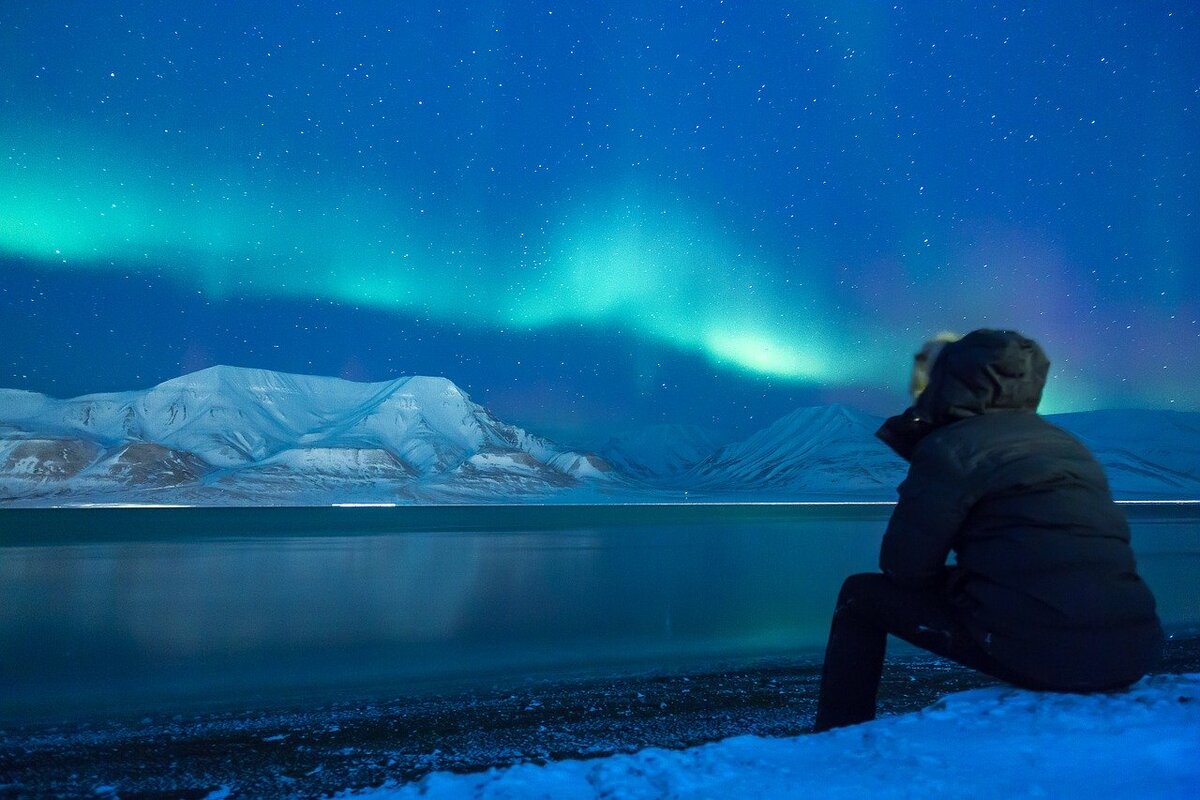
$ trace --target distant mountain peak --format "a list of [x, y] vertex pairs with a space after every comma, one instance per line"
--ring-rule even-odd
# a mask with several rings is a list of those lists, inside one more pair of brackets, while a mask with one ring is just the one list
[[842, 422], [865, 427], [878, 426], [879, 422], [878, 418], [847, 405], [835, 403], [826, 405], [800, 407], [780, 418], [772, 425], [804, 423], [815, 424], [834, 422]]
[[457, 395], [465, 399], [469, 399], [469, 395], [450, 379], [439, 376], [431, 376], [415, 375], [403, 378], [398, 381], [398, 388], [406, 389], [412, 391], [426, 393], [443, 393], [449, 395]]
[[724, 439], [717, 434], [697, 426], [667, 423], [649, 426], [620, 434], [610, 439], [601, 449], [601, 454], [615, 465], [633, 475], [649, 481], [669, 479], [684, 472], [716, 451]]
[[[373, 383], [220, 365], [174, 378], [149, 389], [60, 400], [26, 394], [0, 395], [0, 442], [18, 442], [0, 450], [8, 474], [0, 473], [0, 497], [23, 492], [64, 494], [129, 490], [129, 475], [145, 475], [152, 489], [170, 489], [200, 500], [252, 491], [271, 497], [350, 499], [366, 494], [376, 499], [452, 496], [457, 498], [556, 491], [588, 482], [609, 481], [609, 465], [593, 455], [571, 451], [495, 418], [446, 377], [409, 376]], [[459, 470], [480, 452], [506, 452], [505, 459], [492, 458], [487, 469]], [[9, 479], [17, 481], [10, 490], [2, 484]]]
[[905, 465], [873, 437], [880, 419], [844, 405], [827, 405], [798, 408], [743, 440], [726, 445], [680, 478], [680, 482], [715, 491], [786, 491], [803, 496], [845, 497], [890, 494], [903, 476]]

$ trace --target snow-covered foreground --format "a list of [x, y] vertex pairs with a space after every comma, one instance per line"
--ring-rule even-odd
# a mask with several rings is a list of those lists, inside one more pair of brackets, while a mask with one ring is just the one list
[[962, 796], [977, 798], [1068, 797], [1200, 798], [1200, 674], [1152, 676], [1126, 692], [1090, 696], [1038, 693], [999, 687], [957, 693], [922, 711], [818, 735], [773, 739], [744, 736], [682, 751], [656, 749], [592, 760], [520, 765], [476, 774], [433, 773], [417, 783], [341, 795], [358, 800], [392, 800], [396, 798], [474, 798], [482, 800], [513, 798], [756, 798], [880, 798]]

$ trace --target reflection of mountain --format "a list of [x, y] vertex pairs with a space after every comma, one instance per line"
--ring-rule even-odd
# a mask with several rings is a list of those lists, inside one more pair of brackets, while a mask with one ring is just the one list
[[[219, 366], [169, 381], [149, 390], [56, 400], [28, 392], [0, 389], [0, 503], [67, 504], [106, 502], [215, 504], [324, 504], [338, 502], [453, 502], [657, 500], [739, 500], [891, 500], [907, 466], [873, 436], [882, 420], [840, 405], [799, 409], [744, 440], [718, 447], [711, 434], [690, 426], [660, 425], [611, 439], [600, 456], [569, 450], [496, 419], [445, 378], [413, 377], [374, 384]], [[1200, 498], [1200, 413], [1160, 411], [1097, 411], [1053, 416], [1049, 419], [1082, 439], [1105, 465], [1116, 496], [1128, 498]]]
[[542, 495], [585, 484], [606, 484], [615, 473], [596, 455], [572, 452], [496, 419], [445, 378], [411, 377], [373, 384], [238, 368], [216, 367], [165, 382], [147, 391], [91, 395], [68, 400], [56, 400], [28, 392], [0, 391], [0, 498], [38, 500], [48, 503], [118, 500], [177, 502], [252, 502], [429, 501]]

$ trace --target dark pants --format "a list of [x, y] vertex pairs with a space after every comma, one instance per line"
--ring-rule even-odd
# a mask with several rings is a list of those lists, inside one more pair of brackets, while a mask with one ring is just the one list
[[888, 634], [963, 665], [1012, 683], [1029, 685], [997, 663], [969, 632], [962, 620], [962, 611], [949, 603], [942, 587], [916, 589], [899, 586], [883, 573], [868, 573], [849, 576], [843, 584], [833, 618], [824, 664], [814, 731], [818, 732], [874, 719]]

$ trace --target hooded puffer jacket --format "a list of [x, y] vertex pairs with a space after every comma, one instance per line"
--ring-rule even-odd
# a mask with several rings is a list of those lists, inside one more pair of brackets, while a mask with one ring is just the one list
[[[1080, 441], [1036, 415], [1050, 362], [1036, 343], [1012, 331], [980, 330], [944, 347], [931, 370], [929, 385], [908, 411], [887, 421], [877, 435], [912, 462], [882, 543], [880, 567], [896, 581], [908, 585], [944, 584], [973, 634], [997, 661], [1036, 688], [1084, 691], [1115, 688], [1135, 681], [1151, 669], [1161, 653], [1162, 633], [1151, 592], [1137, 574], [1128, 524], [1113, 500], [1102, 468]], [[946, 559], [953, 550], [957, 564], [947, 569]]]

